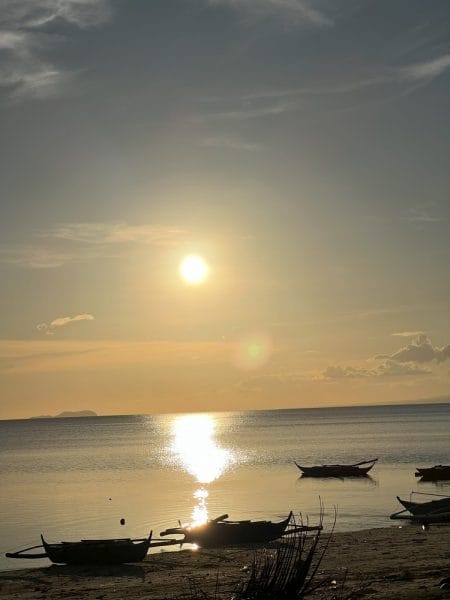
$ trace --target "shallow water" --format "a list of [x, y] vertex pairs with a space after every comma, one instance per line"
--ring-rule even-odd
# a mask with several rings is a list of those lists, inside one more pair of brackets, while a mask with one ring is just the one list
[[[184, 415], [134, 416], [0, 421], [0, 569], [40, 566], [48, 561], [15, 561], [4, 558], [4, 552], [36, 544], [42, 531], [49, 540], [109, 537], [142, 537], [152, 529], [156, 537], [162, 529], [186, 522], [228, 513], [232, 519], [249, 518], [280, 519], [292, 509], [314, 524], [318, 521], [320, 498], [325, 506], [325, 527], [331, 527], [336, 506], [338, 531], [393, 525], [387, 516], [400, 508], [395, 495], [408, 498], [412, 490], [423, 493], [450, 494], [450, 482], [424, 483], [414, 478], [415, 467], [450, 463], [450, 404], [312, 409]], [[293, 460], [306, 465], [333, 462], [349, 463], [379, 457], [370, 477], [359, 479], [320, 479], [302, 478]]]

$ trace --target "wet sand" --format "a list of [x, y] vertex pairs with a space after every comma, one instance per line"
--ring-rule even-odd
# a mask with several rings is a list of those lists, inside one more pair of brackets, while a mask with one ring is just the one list
[[[144, 562], [131, 565], [95, 568], [53, 565], [45, 568], [30, 568], [0, 572], [0, 599], [76, 599], [117, 600], [190, 598], [189, 589], [196, 580], [204, 591], [211, 591], [211, 598], [218, 583], [219, 589], [218, 598], [230, 600], [237, 583], [245, 578], [252, 561], [254, 548], [230, 549], [171, 552], [159, 552], [155, 549]], [[393, 600], [417, 600], [450, 598], [450, 590], [440, 590], [438, 583], [445, 576], [450, 576], [450, 525], [431, 525], [428, 530], [409, 525], [334, 534], [318, 572], [317, 580], [333, 577], [339, 585], [346, 576], [345, 591], [359, 591], [353, 598]], [[335, 589], [331, 583], [311, 596], [316, 599], [332, 599]], [[278, 545], [274, 543], [267, 546], [274, 551]], [[325, 543], [327, 535], [323, 534], [321, 544]], [[24, 561], [24, 566], [32, 564]]]

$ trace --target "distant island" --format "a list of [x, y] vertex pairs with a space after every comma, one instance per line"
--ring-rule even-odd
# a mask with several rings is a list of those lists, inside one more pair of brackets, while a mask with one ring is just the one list
[[94, 411], [90, 410], [84, 410], [80, 411], [64, 411], [56, 415], [42, 415], [31, 417], [29, 418], [34, 419], [60, 418], [95, 417], [99, 416]]

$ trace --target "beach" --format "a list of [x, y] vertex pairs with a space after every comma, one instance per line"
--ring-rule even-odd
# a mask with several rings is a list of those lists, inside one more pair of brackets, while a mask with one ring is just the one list
[[[183, 597], [190, 598], [190, 591], [196, 580], [203, 591], [210, 592], [212, 598], [218, 585], [218, 598], [229, 600], [238, 583], [248, 577], [255, 548], [227, 548], [223, 549], [200, 549], [196, 551], [164, 552], [153, 551], [142, 563], [107, 567], [52, 566], [0, 572], [0, 598], [14, 600], [86, 598], [93, 600], [146, 599], [163, 600]], [[312, 598], [331, 599], [345, 578], [345, 593], [355, 592], [353, 598], [411, 600], [450, 598], [450, 590], [439, 589], [439, 581], [450, 574], [450, 525], [433, 525], [426, 529], [419, 526], [406, 524], [351, 532], [334, 533], [317, 574], [317, 581], [333, 578], [337, 584], [329, 584], [313, 593]], [[327, 542], [329, 534], [323, 534], [320, 541], [321, 547]], [[277, 543], [267, 545], [268, 552], [276, 551]]]

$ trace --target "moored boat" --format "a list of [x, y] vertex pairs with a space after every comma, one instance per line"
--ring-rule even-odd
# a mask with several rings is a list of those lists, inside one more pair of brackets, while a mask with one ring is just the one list
[[434, 465], [436, 466], [425, 468], [416, 468], [415, 476], [420, 477], [424, 480], [433, 481], [446, 480], [450, 480], [450, 465]]
[[298, 526], [292, 520], [293, 515], [292, 510], [286, 519], [279, 522], [265, 521], [229, 521], [226, 514], [200, 525], [189, 525], [168, 529], [162, 532], [160, 536], [173, 535], [182, 535], [185, 537], [179, 542], [196, 544], [202, 547], [218, 547], [243, 544], [264, 543], [278, 539], [284, 535], [309, 530], [320, 530], [321, 526], [314, 527]]
[[[129, 538], [113, 539], [83, 540], [75, 542], [48, 543], [41, 534], [42, 545], [32, 547], [13, 553], [5, 553], [8, 558], [34, 559], [47, 557], [54, 563], [59, 564], [98, 565], [132, 563], [142, 561], [146, 556], [151, 544], [152, 531], [148, 538], [133, 539]], [[39, 553], [27, 554], [28, 551], [43, 548], [44, 552]]]
[[303, 476], [310, 477], [362, 477], [366, 476], [376, 463], [378, 458], [367, 460], [352, 464], [347, 465], [339, 464], [327, 464], [308, 467], [299, 464], [295, 462], [296, 465], [302, 473]]

